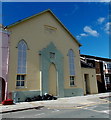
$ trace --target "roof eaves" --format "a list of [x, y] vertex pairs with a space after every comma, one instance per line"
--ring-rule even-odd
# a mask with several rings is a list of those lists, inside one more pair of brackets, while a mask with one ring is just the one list
[[80, 54], [80, 56], [83, 56], [91, 58], [91, 57], [97, 59], [99, 59], [102, 60], [100, 59], [104, 60], [102, 59], [106, 60], [110, 60], [111, 62], [111, 59], [110, 58], [106, 58], [95, 56], [90, 55]]
[[78, 46], [82, 46], [83, 45], [78, 42], [78, 41], [71, 33], [64, 25], [53, 13], [49, 8], [49, 12], [51, 12], [51, 13], [56, 19], [64, 28], [71, 36], [71, 38], [72, 36], [74, 40], [75, 38], [75, 41], [80, 45]]

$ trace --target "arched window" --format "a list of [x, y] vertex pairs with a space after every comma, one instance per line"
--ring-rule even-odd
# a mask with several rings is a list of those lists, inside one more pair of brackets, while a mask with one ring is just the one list
[[68, 52], [69, 60], [69, 65], [70, 79], [70, 86], [73, 86], [74, 84], [75, 73], [74, 62], [74, 53], [72, 49], [71, 48]]
[[27, 45], [25, 41], [23, 40], [21, 40], [18, 44], [18, 62], [17, 75], [17, 81], [16, 86], [23, 87], [25, 84], [26, 70], [26, 64], [27, 50]]

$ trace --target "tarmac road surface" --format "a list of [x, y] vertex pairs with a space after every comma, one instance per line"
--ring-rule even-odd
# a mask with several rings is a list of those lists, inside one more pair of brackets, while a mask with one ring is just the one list
[[[2, 118], [106, 118], [110, 118], [109, 114], [111, 113], [111, 103], [109, 106], [109, 103], [105, 103], [107, 104], [100, 104], [92, 105], [77, 107], [62, 108], [56, 107], [58, 108], [44, 107], [39, 109], [35, 109], [22, 111], [14, 112], [6, 113], [2, 114]], [[95, 120], [97, 119], [93, 119]]]
[[[103, 94], [98, 94], [83, 96], [73, 97], [65, 98], [61, 98], [55, 101], [38, 101], [26, 103], [24, 102], [18, 103], [14, 105], [2, 106], [2, 112], [0, 115], [2, 115], [3, 120], [9, 120], [10, 117], [10, 120], [14, 120], [16, 117], [16, 120], [23, 118], [23, 119], [24, 120], [24, 118], [29, 118], [32, 120], [34, 119], [32, 118], [43, 118], [42, 120], [46, 118], [50, 119], [48, 118], [73, 118], [73, 120], [78, 118], [78, 120], [85, 118], [88, 120], [90, 120], [86, 118], [94, 118], [94, 120], [101, 118], [98, 120], [102, 120], [102, 118], [106, 118], [103, 120], [109, 120], [109, 117], [111, 120], [111, 114], [110, 116], [111, 110], [111, 94], [109, 93], [101, 93]], [[23, 109], [25, 108], [29, 108], [31, 107], [33, 109]], [[13, 110], [17, 110], [18, 111], [13, 111]]]

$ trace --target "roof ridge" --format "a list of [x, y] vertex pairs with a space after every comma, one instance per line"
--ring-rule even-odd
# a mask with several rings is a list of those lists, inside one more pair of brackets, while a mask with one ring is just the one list
[[37, 16], [38, 16], [46, 12], [50, 12], [54, 17], [62, 26], [70, 35], [77, 43], [79, 46], [82, 46], [78, 41], [71, 33], [65, 26], [54, 14], [50, 9], [47, 9], [43, 11], [33, 15], [29, 17], [27, 17], [12, 24], [5, 27], [5, 28], [9, 28], [24, 21], [34, 17]]

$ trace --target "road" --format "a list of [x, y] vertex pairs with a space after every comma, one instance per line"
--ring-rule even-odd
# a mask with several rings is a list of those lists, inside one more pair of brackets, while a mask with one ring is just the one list
[[[15, 112], [5, 113], [2, 115], [2, 118], [109, 118], [109, 117], [111, 118], [109, 115], [111, 112], [111, 103], [105, 102], [107, 103], [101, 104], [97, 104], [84, 106], [72, 107], [63, 108], [59, 107], [54, 108], [48, 107], [44, 107], [39, 109], [35, 109], [22, 111]], [[108, 100], [110, 99], [104, 98]]]

